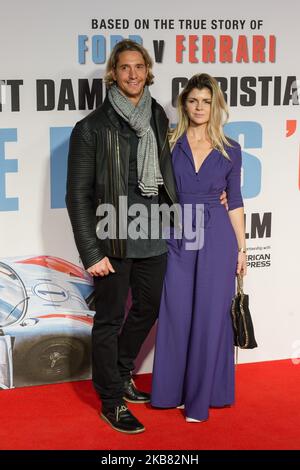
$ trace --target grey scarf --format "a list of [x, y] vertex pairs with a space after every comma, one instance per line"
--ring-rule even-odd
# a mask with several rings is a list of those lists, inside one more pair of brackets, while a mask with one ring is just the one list
[[139, 139], [137, 153], [137, 163], [138, 185], [143, 196], [149, 197], [158, 195], [158, 186], [163, 184], [163, 181], [159, 166], [157, 144], [155, 136], [150, 123], [152, 110], [151, 109], [152, 99], [147, 85], [137, 106], [134, 106], [119, 90], [115, 83], [108, 91], [108, 98], [115, 111], [126, 121], [135, 132]]

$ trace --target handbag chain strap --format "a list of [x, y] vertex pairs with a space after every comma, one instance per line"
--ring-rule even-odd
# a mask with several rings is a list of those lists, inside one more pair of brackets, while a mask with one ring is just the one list
[[243, 275], [242, 277], [239, 273], [237, 276], [237, 289], [238, 293], [242, 294], [244, 293], [243, 290]]

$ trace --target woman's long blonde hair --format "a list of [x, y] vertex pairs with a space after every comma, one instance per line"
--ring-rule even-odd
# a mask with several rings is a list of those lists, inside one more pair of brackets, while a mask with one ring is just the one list
[[170, 130], [169, 138], [171, 149], [173, 149], [177, 141], [187, 130], [189, 126], [189, 119], [186, 110], [186, 101], [189, 94], [195, 88], [200, 90], [207, 87], [211, 93], [211, 106], [209, 122], [207, 124], [207, 134], [213, 148], [215, 148], [221, 152], [227, 159], [229, 156], [225, 149], [225, 145], [232, 146], [224, 134], [223, 125], [227, 122], [229, 115], [227, 106], [222, 92], [216, 80], [208, 74], [203, 73], [201, 74], [197, 74], [190, 78], [185, 87], [178, 97], [177, 112], [178, 110], [178, 123], [174, 130]]

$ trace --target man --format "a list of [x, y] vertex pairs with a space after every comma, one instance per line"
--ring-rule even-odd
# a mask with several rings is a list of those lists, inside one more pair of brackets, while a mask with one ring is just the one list
[[[154, 238], [142, 229], [140, 238], [122, 237], [118, 234], [109, 238], [97, 237], [96, 228], [98, 220], [96, 214], [97, 207], [102, 204], [112, 204], [116, 214], [116, 227], [122, 226], [125, 215], [120, 203], [120, 196], [127, 196], [128, 209], [134, 204], [142, 204], [147, 210], [149, 220], [144, 220], [144, 227], [151, 224], [151, 207], [160, 203], [171, 205], [177, 202], [175, 185], [167, 136], [168, 132], [168, 120], [162, 108], [151, 96], [148, 88], [153, 82], [152, 61], [147, 51], [141, 45], [129, 40], [123, 40], [115, 46], [108, 61], [106, 77], [108, 92], [103, 104], [74, 126], [70, 141], [66, 201], [77, 247], [84, 265], [88, 272], [94, 276], [96, 311], [92, 333], [92, 359], [93, 383], [102, 401], [101, 417], [116, 430], [130, 434], [143, 432], [145, 428], [128, 409], [126, 403], [146, 403], [150, 401], [150, 395], [137, 389], [131, 377], [135, 360], [142, 345], [157, 317], [166, 264], [167, 246], [162, 237]], [[123, 325], [125, 305], [130, 286], [132, 294], [132, 306]], [[134, 222], [128, 214], [128, 225]]]

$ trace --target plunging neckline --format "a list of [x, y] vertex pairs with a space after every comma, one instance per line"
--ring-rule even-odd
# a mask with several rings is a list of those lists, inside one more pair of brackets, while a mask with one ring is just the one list
[[202, 167], [205, 162], [210, 156], [215, 149], [213, 147], [210, 151], [205, 157], [197, 171], [196, 168], [196, 164], [192, 150], [186, 133], [185, 135], [189, 150], [193, 163], [195, 174], [198, 175]]

